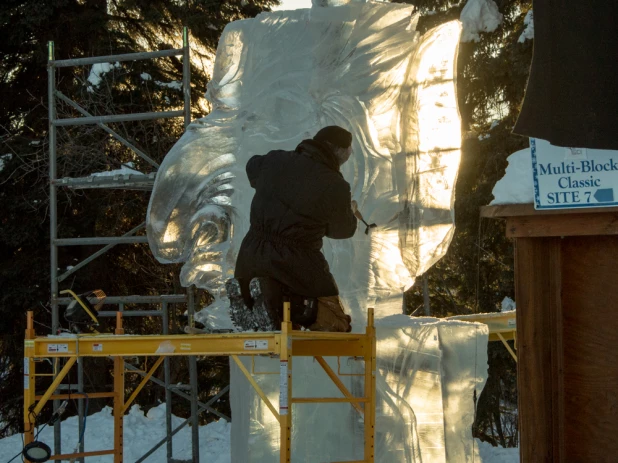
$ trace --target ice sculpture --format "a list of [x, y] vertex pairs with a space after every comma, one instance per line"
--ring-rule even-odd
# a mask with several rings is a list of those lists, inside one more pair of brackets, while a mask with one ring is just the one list
[[[458, 20], [447, 23], [419, 36], [412, 5], [337, 1], [339, 6], [324, 6], [317, 0], [311, 9], [262, 14], [254, 19], [232, 22], [225, 28], [218, 47], [212, 80], [208, 84], [207, 97], [214, 107], [210, 115], [191, 124], [160, 166], [148, 211], [147, 228], [150, 247], [161, 262], [184, 262], [180, 278], [184, 285], [194, 284], [218, 295], [224, 281], [233, 273], [238, 248], [249, 226], [249, 207], [253, 195], [244, 170], [249, 157], [276, 149], [291, 149], [325, 125], [340, 125], [354, 134], [353, 157], [342, 170], [367, 221], [380, 225], [368, 237], [361, 229], [351, 240], [324, 240], [323, 249], [352, 318], [354, 331], [363, 331], [367, 307], [376, 307], [376, 319], [402, 313], [402, 291], [445, 254], [454, 230], [454, 187], [460, 159], [460, 121], [456, 104], [454, 63], [461, 28]], [[480, 325], [429, 321], [419, 322], [399, 314], [394, 325], [379, 327], [377, 451], [379, 462], [468, 461], [478, 460], [471, 434], [474, 388], [479, 392], [486, 375], [487, 328]], [[315, 462], [357, 459], [363, 446], [362, 426], [348, 404], [299, 404], [294, 415], [293, 448], [296, 462]], [[278, 424], [233, 364], [231, 380], [233, 462], [276, 462], [278, 451]], [[294, 360], [294, 395], [331, 395], [337, 392], [310, 359]], [[276, 360], [256, 358], [253, 372], [266, 393], [274, 399], [278, 392]], [[353, 393], [361, 386], [350, 377], [343, 377]], [[353, 372], [361, 367], [353, 362], [342, 366]]]
[[248, 228], [249, 207], [253, 194], [244, 171], [247, 160], [255, 154], [264, 154], [273, 148], [293, 150], [301, 140], [312, 137], [322, 126], [337, 124], [354, 133], [353, 158], [342, 170], [366, 219], [379, 225], [368, 238], [361, 229], [353, 239], [342, 241], [324, 240], [323, 249], [354, 322], [354, 330], [362, 330], [368, 305], [376, 308], [376, 318], [402, 312], [402, 292], [445, 253], [454, 231], [454, 186], [460, 158], [460, 120], [456, 105], [454, 64], [460, 29], [459, 21], [449, 22], [420, 37], [415, 29], [417, 17], [409, 5], [378, 3], [351, 3], [340, 6], [268, 13], [252, 19], [232, 22], [226, 27], [219, 42], [212, 80], [208, 84], [207, 96], [214, 109], [207, 117], [194, 121], [166, 157], [159, 170], [148, 210], [147, 229], [151, 249], [160, 262], [183, 262], [181, 284], [194, 284], [218, 295], [224, 281], [233, 273], [237, 250]]
[[[375, 461], [381, 463], [459, 462], [463, 463], [481, 461], [471, 430], [475, 412], [474, 394], [479, 395], [487, 378], [487, 356], [488, 326], [483, 324], [446, 320], [411, 318], [403, 314], [384, 318], [377, 326], [377, 391]], [[295, 404], [293, 413], [292, 462], [297, 463], [361, 460], [363, 448], [363, 428], [359, 416], [349, 404]], [[231, 386], [230, 397], [233, 415], [231, 445], [233, 462], [254, 463], [275, 463], [279, 457], [279, 424], [235, 364], [231, 361]], [[311, 359], [298, 357], [294, 361], [293, 394], [297, 397], [336, 397], [341, 395], [319, 365]], [[253, 366], [254, 378], [273, 403], [277, 403], [279, 390], [278, 359], [256, 358]], [[363, 366], [353, 359], [341, 358], [342, 373], [361, 373]], [[343, 375], [342, 380], [353, 394], [362, 396], [362, 381]], [[329, 359], [330, 366], [335, 372], [339, 368], [336, 359]], [[251, 370], [250, 359], [244, 363]]]

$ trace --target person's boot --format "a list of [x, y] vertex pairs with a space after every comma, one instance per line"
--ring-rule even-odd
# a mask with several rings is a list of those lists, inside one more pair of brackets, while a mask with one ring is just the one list
[[225, 286], [228, 298], [230, 302], [230, 317], [234, 325], [242, 331], [255, 331], [257, 328], [256, 320], [253, 311], [246, 306], [241, 291], [240, 283], [234, 278], [233, 278], [226, 281]]
[[254, 302], [253, 311], [258, 331], [272, 331], [279, 330], [281, 326], [280, 307], [282, 303], [281, 287], [277, 282], [269, 278], [262, 278], [258, 277], [252, 279], [249, 286], [251, 295]]
[[291, 297], [291, 320], [293, 324], [307, 328], [315, 323], [317, 319], [318, 309], [318, 298], [306, 298], [301, 296], [293, 295]]

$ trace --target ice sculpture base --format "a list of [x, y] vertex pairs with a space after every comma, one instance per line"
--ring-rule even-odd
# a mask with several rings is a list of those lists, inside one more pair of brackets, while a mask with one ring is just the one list
[[[465, 462], [479, 461], [478, 449], [470, 432], [474, 417], [474, 391], [479, 395], [487, 378], [487, 355], [488, 327], [482, 324], [395, 315], [376, 322], [377, 354], [376, 462], [410, 463], [423, 461], [440, 462], [454, 461]], [[309, 463], [362, 459], [363, 444], [362, 417], [348, 404], [297, 404], [293, 412], [292, 461]], [[230, 397], [233, 417], [231, 442], [232, 462], [267, 463], [279, 461], [279, 425], [248, 382], [236, 364], [232, 363]], [[302, 358], [294, 361], [293, 392], [295, 396], [312, 397], [335, 397], [341, 395], [316, 361], [310, 358]], [[271, 401], [277, 402], [279, 393], [279, 359], [256, 357], [253, 377]], [[332, 369], [344, 374], [358, 374], [363, 372], [362, 362], [343, 356], [338, 364], [337, 358], [326, 358]], [[342, 375], [341, 380], [354, 395], [362, 395], [362, 378]], [[251, 369], [248, 359], [246, 366]]]

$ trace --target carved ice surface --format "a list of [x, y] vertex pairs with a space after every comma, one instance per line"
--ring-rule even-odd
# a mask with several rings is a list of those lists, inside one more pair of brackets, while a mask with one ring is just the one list
[[409, 5], [378, 3], [351, 3], [340, 6], [265, 13], [251, 19], [232, 22], [225, 28], [218, 47], [213, 75], [206, 94], [214, 109], [207, 117], [194, 121], [166, 157], [158, 172], [147, 216], [147, 232], [152, 251], [160, 262], [183, 262], [181, 284], [194, 284], [218, 295], [224, 281], [232, 275], [238, 249], [249, 226], [249, 209], [253, 195], [244, 170], [249, 157], [276, 149], [294, 149], [301, 140], [312, 137], [323, 126], [337, 124], [353, 133], [353, 158], [341, 169], [367, 221], [379, 225], [368, 237], [361, 226], [352, 240], [324, 240], [323, 249], [352, 318], [354, 331], [362, 331], [368, 306], [376, 307], [376, 318], [402, 312], [402, 292], [445, 253], [454, 232], [454, 189], [460, 156], [460, 120], [456, 105], [454, 63], [460, 30], [459, 21], [448, 22], [421, 37], [415, 29], [417, 17]]
[[[276, 149], [292, 149], [326, 125], [340, 125], [353, 133], [353, 157], [341, 169], [367, 222], [379, 224], [368, 237], [361, 225], [352, 240], [323, 240], [323, 250], [353, 320], [353, 331], [364, 331], [367, 307], [375, 307], [378, 327], [377, 378], [376, 462], [479, 461], [470, 432], [474, 414], [473, 391], [479, 393], [486, 376], [487, 326], [413, 319], [402, 314], [403, 291], [446, 252], [454, 231], [454, 189], [460, 158], [460, 120], [456, 104], [454, 63], [461, 28], [458, 21], [447, 23], [419, 36], [412, 6], [386, 3], [351, 3], [314, 0], [312, 9], [275, 12], [228, 24], [221, 37], [207, 96], [214, 108], [210, 115], [191, 124], [160, 166], [148, 211], [147, 228], [150, 247], [161, 262], [184, 262], [180, 277], [183, 285], [195, 284], [216, 294], [219, 310], [227, 303], [221, 289], [233, 272], [239, 246], [249, 227], [249, 210], [253, 195], [244, 170], [249, 157]], [[362, 459], [363, 433], [358, 414], [347, 404], [294, 404], [293, 461], [300, 463]], [[232, 461], [244, 463], [278, 461], [279, 425], [233, 362], [231, 367]], [[337, 396], [338, 390], [315, 362], [307, 358], [294, 358], [294, 396]], [[276, 404], [279, 381], [278, 370], [278, 360], [256, 357], [253, 377]], [[363, 387], [357, 377], [343, 376], [343, 381], [353, 394], [360, 395]], [[359, 372], [362, 364], [342, 358], [342, 371]], [[204, 322], [220, 323], [209, 306]], [[336, 360], [328, 359], [332, 368], [338, 368]]]

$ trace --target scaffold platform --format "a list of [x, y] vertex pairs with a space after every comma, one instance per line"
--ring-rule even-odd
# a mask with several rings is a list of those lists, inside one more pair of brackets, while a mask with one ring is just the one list
[[[349, 403], [363, 416], [364, 436], [364, 459], [347, 463], [374, 463], [375, 391], [376, 367], [376, 340], [373, 309], [369, 309], [365, 333], [338, 333], [292, 330], [289, 303], [285, 303], [281, 332], [267, 332], [185, 335], [124, 335], [122, 312], [116, 313], [116, 326], [114, 334], [87, 334], [37, 337], [34, 328], [33, 312], [28, 312], [24, 357], [24, 433], [25, 445], [33, 442], [36, 417], [50, 400], [63, 400], [80, 396], [56, 393], [57, 388], [80, 357], [113, 357], [113, 392], [87, 393], [90, 398], [113, 398], [114, 432], [114, 448], [108, 450], [52, 455], [51, 460], [71, 459], [103, 455], [114, 455], [114, 463], [123, 463], [123, 416], [146, 383], [168, 356], [228, 356], [232, 358], [280, 424], [280, 463], [290, 463], [292, 451], [292, 421], [293, 405], [299, 403]], [[314, 357], [344, 397], [292, 397], [293, 374], [293, 358], [299, 356]], [[256, 382], [239, 357], [269, 355], [280, 359], [280, 390], [278, 407], [272, 403]], [[364, 393], [362, 397], [353, 396], [323, 357], [355, 356], [364, 360]], [[125, 401], [125, 368], [124, 357], [147, 356], [157, 358], [141, 382]], [[35, 392], [35, 377], [49, 374], [36, 374], [36, 363], [45, 358], [65, 358], [64, 366], [55, 374], [52, 382], [42, 395]]]

